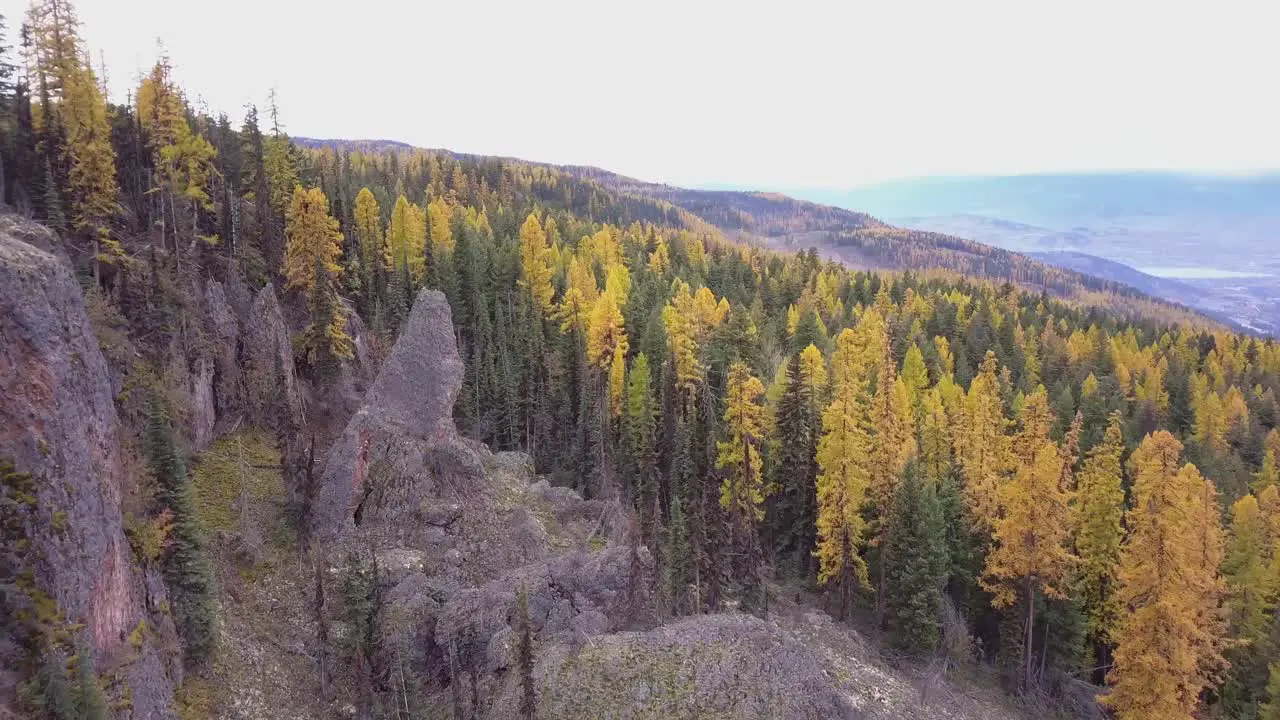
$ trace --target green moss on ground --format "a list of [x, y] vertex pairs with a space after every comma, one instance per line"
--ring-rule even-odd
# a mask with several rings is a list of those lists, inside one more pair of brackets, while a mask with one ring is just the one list
[[284, 502], [285, 496], [279, 468], [280, 456], [271, 435], [257, 428], [247, 428], [222, 436], [197, 458], [192, 477], [200, 518], [205, 528], [214, 533], [235, 533], [241, 530], [241, 496], [247, 493], [249, 516], [256, 521], [263, 521], [261, 510]]

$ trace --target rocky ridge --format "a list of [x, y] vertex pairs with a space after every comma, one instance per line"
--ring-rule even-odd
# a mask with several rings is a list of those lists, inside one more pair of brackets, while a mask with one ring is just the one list
[[[15, 521], [23, 538], [4, 538], [20, 552], [30, 574], [18, 577], [17, 592], [4, 598], [12, 617], [32, 617], [36, 632], [66, 639], [78, 652], [88, 652], [120, 718], [169, 718], [173, 687], [182, 679], [164, 583], [156, 570], [136, 565], [125, 532], [120, 503], [128, 481], [113, 393], [106, 364], [90, 326], [80, 288], [66, 262], [51, 252], [59, 245], [51, 232], [15, 217], [0, 215], [0, 410], [0, 457], [11, 462], [14, 474], [6, 477], [5, 499], [18, 503]], [[0, 709], [14, 708], [19, 669], [32, 661], [20, 645], [24, 629], [0, 621]], [[35, 496], [27, 503], [11, 483], [23, 474], [34, 482]]]

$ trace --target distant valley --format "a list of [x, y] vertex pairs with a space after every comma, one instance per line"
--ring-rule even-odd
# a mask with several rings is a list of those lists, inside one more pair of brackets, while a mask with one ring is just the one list
[[1186, 304], [1260, 334], [1280, 333], [1280, 175], [1242, 178], [1164, 173], [1099, 174], [930, 179], [897, 182], [845, 192], [793, 191], [794, 195], [870, 213], [894, 225], [957, 236], [1032, 255], [1041, 261], [1126, 284], [1171, 301]]

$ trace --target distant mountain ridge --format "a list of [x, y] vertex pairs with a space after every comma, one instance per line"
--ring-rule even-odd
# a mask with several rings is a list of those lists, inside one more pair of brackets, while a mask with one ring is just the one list
[[[1087, 298], [1096, 304], [1101, 294], [1115, 297], [1109, 308], [1122, 314], [1161, 312], [1189, 321], [1193, 314], [1179, 302], [1150, 296], [1138, 288], [1113, 279], [1086, 274], [1068, 267], [1048, 264], [1024, 254], [949, 234], [897, 227], [860, 210], [801, 199], [780, 192], [735, 190], [698, 190], [639, 180], [591, 166], [559, 165], [509, 158], [432, 150], [496, 166], [515, 164], [544, 169], [557, 175], [557, 194], [547, 201], [562, 202], [588, 216], [625, 224], [635, 221], [661, 222], [693, 232], [714, 232], [730, 240], [779, 250], [796, 251], [814, 248], [824, 257], [862, 270], [943, 270], [1020, 286], [1066, 298]], [[371, 152], [385, 149], [410, 152], [413, 147], [395, 141], [294, 138], [299, 145], [312, 148], [330, 147]]]
[[1131, 284], [1168, 300], [1191, 304], [1206, 313], [1261, 334], [1280, 333], [1280, 172], [1234, 175], [1161, 172], [1123, 172], [902, 180], [851, 190], [797, 190], [798, 196], [870, 212], [892, 223], [921, 230], [965, 237], [1009, 250], [1031, 254], [1060, 251], [1081, 253], [1136, 268], [1181, 268], [1203, 271], [1204, 276], [1173, 285], [1131, 275], [1079, 258], [1058, 258], [1054, 264], [1117, 279], [1128, 277]]
[[1050, 251], [1048, 252], [1027, 252], [1028, 256], [1049, 264], [1075, 270], [1079, 272], [1125, 284], [1149, 294], [1161, 297], [1174, 296], [1184, 296], [1182, 302], [1192, 302], [1201, 298], [1206, 294], [1204, 290], [1180, 281], [1148, 274], [1124, 264], [1086, 253], [1071, 251]]

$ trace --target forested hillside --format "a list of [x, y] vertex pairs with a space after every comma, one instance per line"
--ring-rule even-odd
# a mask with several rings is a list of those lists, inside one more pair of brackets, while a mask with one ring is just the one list
[[[279, 450], [296, 542], [306, 544], [316, 437], [332, 439], [360, 366], [378, 367], [426, 287], [448, 299], [464, 371], [454, 413], [461, 434], [500, 450], [524, 450], [552, 483], [625, 509], [656, 567], [648, 611], [664, 619], [735, 609], [764, 616], [791, 588], [813, 589], [838, 619], [865, 627], [903, 654], [998, 669], [1009, 688], [1093, 713], [1093, 694], [1119, 718], [1280, 717], [1280, 566], [1280, 349], [1109, 283], [956, 238], [892, 229], [866, 216], [769, 195], [694, 192], [635, 183], [606, 173], [373, 143], [293, 143], [273, 102], [238, 119], [198, 111], [162, 56], [125, 104], [108, 104], [66, 0], [37, 0], [25, 20], [23, 72], [12, 50], [0, 55], [3, 203], [55, 230], [78, 273], [139, 463], [133, 552], [165, 567], [186, 662], [195, 679], [219, 652], [208, 544], [182, 459], [197, 446], [193, 394], [181, 391], [203, 353], [219, 345], [200, 321], [214, 280], [230, 294], [274, 286], [288, 330], [300, 400], [281, 382], [217, 392], [213, 401], [232, 403], [217, 428], [261, 428]], [[56, 704], [75, 665], [46, 663], [75, 650], [50, 617], [24, 615], [26, 710], [52, 718], [95, 717]], [[387, 708], [399, 675], [370, 670], [378, 597], [367, 589], [344, 599], [360, 631], [330, 661], [360, 672], [360, 714], [406, 717]], [[855, 248], [884, 271], [853, 270], [808, 251], [779, 253], [752, 241], [809, 233]], [[0, 565], [5, 591], [30, 557]]]

